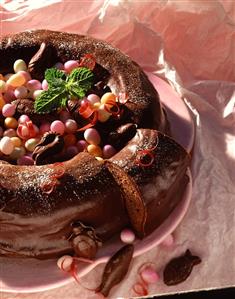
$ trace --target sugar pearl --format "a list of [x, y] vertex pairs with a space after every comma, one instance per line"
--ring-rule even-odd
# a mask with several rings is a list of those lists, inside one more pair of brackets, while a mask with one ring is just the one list
[[107, 103], [111, 105], [114, 105], [116, 102], [116, 95], [110, 92], [105, 93], [103, 96], [102, 96], [100, 101], [101, 101], [102, 104], [107, 104]]
[[0, 110], [2, 110], [2, 109], [6, 103], [3, 97], [0, 95]]
[[104, 159], [108, 159], [112, 157], [114, 154], [115, 156], [116, 151], [114, 147], [111, 145], [105, 145], [103, 148], [103, 155]]
[[25, 86], [19, 86], [21, 87], [17, 87], [14, 92], [15, 97], [21, 99], [26, 98], [28, 94], [28, 90], [27, 89]]
[[87, 150], [89, 154], [90, 152], [90, 154], [95, 156], [96, 157], [102, 157], [102, 150], [98, 145], [90, 144], [87, 146]]
[[69, 112], [65, 110], [62, 110], [60, 113], [59, 117], [62, 122], [66, 122], [67, 120], [71, 118], [71, 116]]
[[7, 117], [4, 122], [6, 128], [9, 128], [16, 129], [18, 125], [18, 121], [14, 118], [12, 117]]
[[30, 119], [26, 114], [25, 116], [24, 114], [20, 116], [18, 120], [19, 125], [20, 124], [23, 124], [27, 122], [28, 121], [30, 121]]
[[101, 122], [106, 122], [109, 118], [111, 116], [111, 112], [110, 114], [105, 108], [105, 105], [103, 104], [101, 104], [98, 111], [98, 120]]
[[[15, 147], [20, 147], [22, 144], [22, 142], [20, 138], [18, 137], [13, 136], [12, 138], [11, 136], [11, 139]], [[10, 128], [9, 130], [11, 130]]]
[[77, 131], [78, 127], [77, 123], [76, 121], [72, 119], [68, 119], [65, 123], [65, 131], [69, 133], [75, 133]]
[[51, 130], [50, 129], [51, 124], [47, 122], [46, 123], [42, 123], [40, 126], [39, 130], [41, 134], [43, 134]]
[[31, 79], [33, 80], [29, 80], [26, 85], [26, 88], [30, 90], [40, 90], [42, 89], [42, 85], [40, 81], [35, 79]]
[[19, 59], [15, 61], [13, 67], [13, 68], [15, 72], [16, 73], [20, 71], [25, 71], [27, 70], [27, 66], [24, 60], [20, 59]]
[[11, 137], [15, 137], [16, 136], [16, 132], [15, 129], [8, 129], [4, 131], [3, 136], [7, 136], [11, 138]]
[[60, 70], [64, 70], [64, 64], [60, 62], [57, 62], [54, 66], [54, 68], [56, 68]]
[[88, 143], [84, 140], [79, 140], [76, 145], [78, 149], [79, 152], [81, 152], [85, 150], [86, 148], [87, 150]]
[[98, 95], [94, 94], [90, 94], [87, 96], [87, 100], [92, 104], [99, 103], [100, 101], [100, 97]]
[[135, 235], [133, 231], [129, 229], [126, 229], [122, 230], [122, 231], [120, 235], [120, 238], [123, 243], [129, 243], [127, 244], [133, 243], [135, 239]]
[[73, 134], [66, 134], [68, 135], [64, 136], [64, 141], [65, 147], [72, 146], [70, 145], [75, 145], [77, 141], [77, 139], [75, 135]]
[[13, 74], [7, 81], [7, 84], [13, 87], [18, 87], [24, 85], [26, 82], [26, 80], [24, 76], [20, 73], [15, 73], [17, 74]]
[[25, 146], [26, 150], [30, 151], [28, 152], [33, 152], [35, 148], [39, 141], [37, 141], [39, 140], [35, 138], [31, 138], [29, 139], [25, 142]]
[[43, 91], [44, 90], [34, 90], [33, 95], [34, 96], [32, 96], [35, 101], [39, 95], [40, 96]]
[[100, 136], [97, 130], [93, 128], [88, 128], [90, 129], [85, 130], [84, 135], [85, 140], [90, 144], [97, 145], [101, 142]]
[[64, 271], [69, 272], [71, 270], [73, 262], [73, 258], [72, 257], [68, 255], [63, 255], [65, 256], [60, 257], [57, 262], [57, 264], [58, 268]]
[[67, 158], [71, 158], [78, 154], [78, 150], [76, 146], [69, 146], [68, 148], [67, 146], [66, 153]]
[[17, 164], [20, 165], [34, 165], [34, 159], [33, 161], [32, 157], [24, 155], [25, 156], [20, 157], [17, 161]]
[[155, 283], [159, 280], [159, 276], [156, 272], [152, 267], [146, 267], [146, 268], [142, 270], [140, 274], [143, 280], [147, 283], [152, 284], [150, 283]]
[[24, 147], [17, 147], [19, 146], [15, 147], [11, 154], [10, 153], [10, 158], [14, 160], [16, 160], [25, 155], [26, 151]]
[[166, 247], [171, 247], [174, 243], [174, 239], [172, 234], [170, 234], [163, 240], [164, 241], [160, 244]]
[[71, 71], [79, 66], [78, 62], [75, 60], [70, 60], [64, 63], [64, 68], [66, 72], [70, 73]]
[[14, 148], [13, 142], [11, 141], [10, 137], [5, 136], [1, 139], [0, 144], [0, 150], [3, 154], [8, 155], [10, 155], [12, 152]]
[[12, 104], [5, 104], [2, 109], [2, 113], [4, 117], [9, 117], [14, 115], [16, 110], [16, 107]]
[[0, 81], [0, 92], [3, 93], [6, 91], [6, 85], [5, 81], [1, 80]]
[[64, 134], [65, 128], [65, 127], [62, 121], [56, 120], [52, 122], [50, 128], [51, 131], [58, 133], [62, 135]]
[[48, 83], [46, 79], [45, 78], [42, 82], [42, 89], [44, 90], [48, 90]]

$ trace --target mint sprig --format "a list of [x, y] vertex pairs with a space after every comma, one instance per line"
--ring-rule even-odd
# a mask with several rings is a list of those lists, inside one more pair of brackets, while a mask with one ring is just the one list
[[45, 74], [45, 78], [48, 83], [48, 90], [41, 93], [37, 98], [34, 105], [35, 112], [41, 114], [45, 113], [49, 113], [56, 109], [65, 107], [69, 96], [80, 98], [84, 97], [86, 93], [92, 86], [94, 75], [90, 69], [84, 67], [80, 67], [73, 70], [70, 74], [66, 76], [65, 73], [55, 68], [51, 68], [46, 70]]

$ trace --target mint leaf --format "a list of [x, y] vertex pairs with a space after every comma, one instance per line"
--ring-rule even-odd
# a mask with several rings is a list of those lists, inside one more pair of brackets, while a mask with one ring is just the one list
[[61, 88], [57, 87], [58, 88], [52, 88], [42, 92], [38, 98], [36, 100], [34, 106], [35, 112], [40, 114], [45, 113], [49, 113], [52, 111], [62, 107], [66, 106], [67, 99], [67, 95], [64, 89], [65, 88]]
[[66, 88], [70, 95], [76, 96], [80, 98], [84, 97], [86, 93], [92, 86], [94, 75], [90, 69], [84, 67], [80, 67], [73, 70], [67, 78], [66, 81]]
[[62, 83], [64, 86], [66, 77], [65, 73], [55, 68], [50, 68], [45, 71], [45, 79], [47, 80], [49, 87], [59, 87]]

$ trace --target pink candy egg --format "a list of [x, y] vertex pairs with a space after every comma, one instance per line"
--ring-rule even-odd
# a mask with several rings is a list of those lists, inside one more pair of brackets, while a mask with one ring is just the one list
[[122, 231], [120, 235], [120, 238], [123, 243], [127, 243], [128, 244], [133, 243], [135, 239], [135, 235], [133, 231], [129, 229], [126, 229], [122, 230]]
[[85, 140], [90, 144], [97, 145], [100, 143], [101, 139], [99, 134], [97, 130], [93, 128], [88, 128], [90, 129], [85, 130], [84, 135]]
[[85, 150], [87, 148], [88, 144], [85, 140], [79, 140], [76, 145], [78, 149], [79, 152], [81, 152]]
[[19, 71], [18, 73], [24, 77], [26, 82], [30, 80], [31, 80], [31, 76], [29, 72], [25, 71]]
[[25, 155], [21, 157], [17, 160], [17, 164], [20, 165], [34, 165], [34, 161], [30, 156], [26, 155]]
[[103, 157], [104, 159], [108, 159], [112, 157], [112, 156], [116, 154], [116, 149], [111, 145], [105, 145], [103, 148]]
[[87, 96], [87, 100], [92, 104], [99, 103], [100, 101], [100, 97], [98, 95], [94, 94], [90, 94]]
[[50, 130], [59, 134], [63, 135], [65, 130], [65, 126], [63, 122], [59, 120], [56, 120], [52, 122], [50, 128]]
[[16, 99], [14, 92], [15, 91], [9, 88], [4, 95], [4, 99], [6, 103], [10, 103], [12, 101]]
[[15, 97], [21, 99], [26, 98], [28, 94], [28, 90], [27, 89], [25, 86], [19, 86], [21, 87], [17, 87], [14, 92]]
[[6, 104], [5, 104], [2, 109], [2, 113], [4, 117], [10, 117], [14, 115], [16, 110], [16, 107], [12, 104], [8, 104], [10, 103]]
[[159, 276], [156, 272], [152, 267], [147, 267], [141, 271], [140, 275], [145, 282], [151, 284], [151, 283], [155, 283], [159, 280]]
[[48, 83], [46, 79], [45, 78], [42, 82], [42, 89], [44, 90], [48, 90]]
[[39, 130], [41, 134], [43, 134], [51, 130], [50, 129], [51, 124], [49, 123], [42, 123], [40, 126]]
[[40, 81], [35, 79], [31, 79], [33, 80], [29, 80], [26, 85], [26, 88], [30, 90], [40, 90], [42, 89], [42, 85]]
[[57, 262], [57, 266], [62, 270], [68, 272], [71, 270], [73, 262], [73, 258], [72, 257], [68, 255], [63, 255], [65, 256], [60, 257]]
[[69, 112], [65, 110], [62, 110], [60, 113], [59, 117], [62, 122], [66, 122], [67, 120], [71, 118], [71, 116]]
[[23, 124], [27, 122], [28, 121], [30, 121], [30, 118], [26, 115], [21, 115], [18, 120], [19, 125], [20, 124]]
[[70, 60], [64, 63], [64, 70], [68, 73], [72, 72], [71, 71], [79, 66], [78, 62], [75, 60]]
[[68, 119], [67, 121], [66, 119], [65, 126], [65, 131], [68, 133], [75, 133], [77, 131], [78, 127], [77, 123], [76, 121], [72, 119]]

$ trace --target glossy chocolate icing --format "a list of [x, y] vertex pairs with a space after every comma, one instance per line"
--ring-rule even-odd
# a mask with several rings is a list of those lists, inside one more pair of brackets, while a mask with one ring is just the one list
[[[60, 256], [65, 253], [74, 253], [74, 243], [70, 238], [78, 222], [93, 228], [97, 238], [104, 242], [126, 226], [131, 226], [139, 237], [143, 237], [162, 223], [181, 199], [187, 182], [186, 169], [189, 162], [189, 157], [185, 150], [172, 139], [163, 134], [151, 128], [167, 131], [167, 123], [156, 92], [154, 88], [138, 65], [127, 56], [106, 43], [89, 37], [71, 34], [40, 30], [25, 32], [3, 38], [0, 44], [0, 56], [5, 59], [0, 60], [0, 72], [10, 72], [13, 62], [18, 58], [24, 59], [27, 63], [45, 42], [48, 55], [44, 56], [39, 68], [42, 72], [56, 62], [71, 59], [79, 59], [83, 54], [90, 53], [94, 55], [98, 65], [109, 73], [107, 83], [115, 93], [124, 92], [128, 94], [129, 100], [125, 105], [127, 112], [126, 116], [115, 125], [109, 124], [110, 130], [118, 133], [122, 140], [119, 144], [121, 151], [108, 161], [100, 162], [87, 153], [80, 153], [72, 159], [59, 164], [53, 164], [38, 166], [17, 166], [0, 161], [0, 255], [44, 258]], [[154, 162], [148, 167], [142, 167], [135, 162], [139, 151], [153, 148]], [[131, 131], [123, 137], [123, 132], [117, 127], [127, 123], [132, 123]], [[35, 61], [32, 66], [37, 74]], [[135, 127], [152, 129], [137, 129]]]

